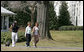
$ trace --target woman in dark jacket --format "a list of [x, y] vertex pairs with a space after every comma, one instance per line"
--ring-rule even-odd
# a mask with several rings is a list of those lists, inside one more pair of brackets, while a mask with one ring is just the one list
[[11, 25], [10, 29], [12, 29], [12, 47], [15, 47], [15, 45], [17, 41], [18, 37], [17, 33], [19, 28], [17, 25], [17, 21], [13, 21], [15, 22]]

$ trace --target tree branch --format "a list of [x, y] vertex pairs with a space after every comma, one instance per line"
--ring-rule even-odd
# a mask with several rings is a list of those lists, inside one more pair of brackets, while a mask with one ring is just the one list
[[24, 10], [22, 11], [30, 15], [30, 16], [32, 15]]

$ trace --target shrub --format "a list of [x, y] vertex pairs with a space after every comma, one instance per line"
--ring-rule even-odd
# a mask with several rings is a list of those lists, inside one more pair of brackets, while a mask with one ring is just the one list
[[21, 42], [26, 40], [25, 35], [24, 34], [26, 33], [22, 32], [18, 32], [18, 42]]
[[[1, 32], [1, 43], [6, 43], [8, 41], [12, 42], [11, 36], [11, 32]], [[22, 32], [18, 32], [18, 42], [21, 42], [26, 40], [25, 35], [24, 37], [24, 32], [20, 31]]]
[[59, 27], [60, 32], [62, 30], [83, 30], [83, 26], [63, 26]]
[[11, 43], [11, 33], [7, 32], [1, 32], [1, 43], [7, 43], [5, 42], [10, 41]]

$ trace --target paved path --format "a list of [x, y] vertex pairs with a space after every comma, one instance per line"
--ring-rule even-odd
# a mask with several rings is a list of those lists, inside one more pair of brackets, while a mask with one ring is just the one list
[[[47, 47], [43, 46], [45, 47], [41, 46], [36, 47], [39, 48], [49, 48], [53, 49], [51, 48], [58, 49], [78, 49], [83, 50], [83, 48], [77, 47]], [[15, 47], [25, 47], [27, 46], [23, 46], [21, 45], [22, 46], [19, 45]], [[5, 45], [1, 45], [1, 47], [5, 47]], [[34, 48], [32, 45], [30, 48]], [[10, 47], [11, 47], [11, 46], [10, 45]]]

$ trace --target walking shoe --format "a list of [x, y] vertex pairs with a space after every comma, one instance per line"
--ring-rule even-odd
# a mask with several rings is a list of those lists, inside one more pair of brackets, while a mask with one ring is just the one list
[[11, 46], [14, 47], [16, 46]]
[[34, 46], [34, 48], [37, 48], [37, 46]]
[[26, 47], [30, 47], [32, 46], [28, 46]]

